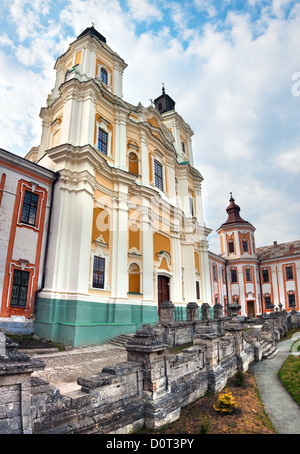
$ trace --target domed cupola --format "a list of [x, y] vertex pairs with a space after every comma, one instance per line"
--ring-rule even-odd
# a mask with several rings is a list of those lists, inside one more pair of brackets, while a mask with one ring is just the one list
[[242, 219], [239, 213], [240, 213], [240, 207], [235, 203], [235, 199], [233, 197], [231, 192], [230, 194], [230, 198], [229, 202], [230, 202], [226, 210], [228, 214], [228, 218], [224, 224], [223, 223], [221, 227], [227, 225], [238, 223], [239, 224], [249, 224], [249, 222]]
[[240, 207], [235, 202], [234, 198], [230, 192], [230, 198], [228, 207], [226, 209], [228, 216], [227, 220], [221, 225], [217, 231], [220, 237], [222, 255], [227, 259], [236, 258], [246, 254], [251, 255], [255, 254], [254, 235], [255, 228], [252, 224], [244, 220], [240, 215]]

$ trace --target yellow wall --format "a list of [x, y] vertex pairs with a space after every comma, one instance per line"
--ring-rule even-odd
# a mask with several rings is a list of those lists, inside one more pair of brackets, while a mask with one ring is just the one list
[[200, 271], [200, 266], [199, 253], [195, 251], [194, 252], [195, 268], [199, 273]]
[[134, 247], [135, 248], [139, 250], [140, 250], [140, 233], [139, 229], [136, 231], [129, 229], [129, 244], [128, 246], [129, 250]]
[[94, 208], [93, 215], [93, 225], [91, 242], [93, 243], [100, 235], [102, 235], [104, 242], [109, 245], [109, 232], [110, 234], [109, 225], [109, 216], [105, 209], [99, 208]]
[[153, 254], [154, 252], [153, 258], [156, 262], [158, 259], [157, 253], [161, 251], [165, 251], [169, 253], [170, 257], [171, 255], [171, 243], [169, 238], [160, 234], [155, 232], [153, 235]]
[[75, 60], [75, 65], [80, 64], [82, 56], [82, 51], [80, 51], [76, 53]]
[[134, 293], [140, 293], [140, 274], [135, 274], [129, 273], [129, 286], [128, 291]]

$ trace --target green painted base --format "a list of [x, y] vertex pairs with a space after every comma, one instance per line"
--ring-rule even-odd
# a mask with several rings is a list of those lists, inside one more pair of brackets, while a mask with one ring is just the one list
[[157, 306], [151, 306], [119, 304], [110, 304], [81, 301], [49, 299], [45, 298], [39, 298], [35, 320], [35, 334], [39, 337], [62, 343], [76, 347], [80, 347], [99, 344], [107, 341], [121, 334], [126, 334], [135, 333], [142, 325], [147, 323], [152, 324], [158, 323], [158, 319]]

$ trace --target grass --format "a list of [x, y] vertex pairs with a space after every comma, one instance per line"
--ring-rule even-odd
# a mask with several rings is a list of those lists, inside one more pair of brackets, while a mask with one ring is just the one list
[[7, 338], [8, 337], [16, 343], [20, 349], [43, 348], [58, 348], [59, 351], [64, 351], [66, 346], [61, 343], [57, 342], [53, 342], [49, 340], [43, 339], [41, 339], [33, 335], [22, 335], [6, 334]]
[[300, 405], [300, 357], [298, 356], [289, 355], [289, 356], [285, 362], [282, 366], [278, 374], [279, 378], [286, 389], [295, 401]]

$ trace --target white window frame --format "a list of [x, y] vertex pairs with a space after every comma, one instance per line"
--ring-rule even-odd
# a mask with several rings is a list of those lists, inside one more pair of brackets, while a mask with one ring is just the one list
[[[108, 128], [109, 123], [102, 118], [96, 122], [96, 141], [94, 145], [97, 150], [105, 156], [112, 158], [111, 148], [112, 134], [110, 130]], [[106, 154], [101, 152], [102, 151], [98, 149], [98, 133], [99, 129], [103, 130], [107, 135], [107, 152]]]
[[[111, 73], [107, 66], [99, 64], [97, 70], [97, 77], [106, 88], [111, 89]], [[106, 71], [107, 75], [107, 84], [104, 83], [101, 78], [101, 69], [104, 69]]]

